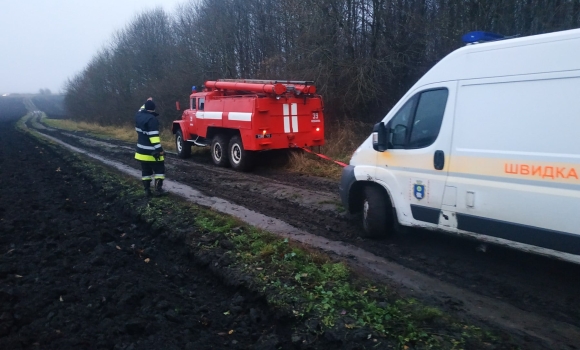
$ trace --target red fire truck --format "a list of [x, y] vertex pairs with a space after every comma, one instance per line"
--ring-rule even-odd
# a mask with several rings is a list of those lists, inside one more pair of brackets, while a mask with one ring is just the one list
[[316, 88], [311, 81], [286, 81], [222, 79], [215, 81], [206, 81], [202, 92], [197, 92], [194, 87], [191, 95], [189, 108], [184, 111], [181, 120], [174, 121], [172, 130], [175, 135], [177, 153], [180, 158], [188, 158], [191, 153], [191, 146], [210, 146], [212, 159], [217, 166], [230, 166], [236, 170], [246, 171], [251, 169], [255, 155], [262, 151], [287, 148], [320, 146], [324, 144], [323, 102], [320, 95], [316, 95]]

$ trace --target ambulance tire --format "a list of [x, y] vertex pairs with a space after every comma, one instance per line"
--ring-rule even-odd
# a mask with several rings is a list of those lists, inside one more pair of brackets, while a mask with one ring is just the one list
[[254, 163], [253, 160], [254, 152], [248, 151], [245, 150], [240, 136], [236, 135], [231, 138], [229, 144], [228, 151], [229, 149], [229, 161], [231, 166], [234, 170], [243, 171], [250, 171], [252, 168]]
[[183, 159], [188, 158], [191, 156], [191, 144], [188, 142], [184, 140], [182, 131], [178, 130], [175, 135], [176, 139], [176, 148], [178, 157]]
[[221, 134], [218, 134], [213, 137], [211, 145], [211, 153], [212, 159], [214, 164], [220, 167], [225, 167], [229, 166], [228, 153], [228, 141], [225, 135]]
[[360, 232], [360, 236], [366, 238], [384, 238], [389, 237], [393, 230], [392, 225], [392, 208], [388, 200], [384, 191], [374, 186], [366, 186], [364, 189], [364, 193], [362, 213], [363, 230]]

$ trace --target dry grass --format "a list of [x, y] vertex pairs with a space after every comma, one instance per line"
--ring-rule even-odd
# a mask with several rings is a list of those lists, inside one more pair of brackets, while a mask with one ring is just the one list
[[[43, 123], [54, 128], [62, 129], [72, 131], [81, 131], [86, 132], [98, 137], [105, 138], [110, 138], [132, 143], [136, 142], [135, 127], [128, 124], [121, 126], [102, 126], [95, 123], [79, 122], [67, 119], [43, 119]], [[160, 137], [163, 148], [167, 150], [175, 151], [174, 137], [170, 129], [166, 128], [161, 131]]]
[[[350, 158], [356, 149], [370, 134], [372, 129], [372, 125], [354, 121], [346, 121], [333, 124], [332, 128], [327, 127], [326, 131], [325, 144], [317, 153], [321, 153], [335, 160], [348, 164]], [[343, 168], [339, 165], [306, 152], [295, 152], [290, 155], [290, 160], [287, 167], [289, 171], [330, 178], [335, 179], [339, 179]]]
[[[316, 151], [341, 162], [348, 163], [352, 154], [370, 133], [373, 126], [355, 121], [347, 121], [345, 122], [333, 123], [332, 127], [327, 127], [325, 145], [321, 147], [320, 152]], [[111, 138], [133, 143], [136, 139], [134, 126], [128, 124], [123, 126], [102, 126], [95, 123], [79, 122], [71, 120], [43, 119], [44, 124], [55, 128], [73, 131], [84, 131], [101, 138]], [[332, 162], [305, 152], [292, 152], [286, 166], [286, 170], [293, 172], [336, 179], [340, 178], [342, 167]], [[166, 127], [162, 129], [160, 137], [163, 148], [175, 152], [174, 136], [170, 128]], [[193, 147], [192, 152], [208, 152], [207, 148]]]

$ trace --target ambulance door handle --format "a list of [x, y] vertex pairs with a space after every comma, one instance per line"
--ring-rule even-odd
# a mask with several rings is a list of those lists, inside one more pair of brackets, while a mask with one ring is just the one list
[[441, 170], [444, 168], [445, 160], [444, 152], [441, 150], [437, 150], [434, 155], [434, 168], [437, 170]]

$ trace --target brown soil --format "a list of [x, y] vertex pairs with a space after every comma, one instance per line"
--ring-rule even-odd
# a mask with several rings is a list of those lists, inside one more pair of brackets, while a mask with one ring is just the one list
[[[263, 300], [232, 281], [217, 277], [204, 266], [210, 261], [192, 257], [190, 250], [169, 232], [153, 228], [143, 222], [112, 196], [105, 196], [100, 184], [82, 176], [59, 152], [14, 129], [14, 119], [9, 116], [0, 121], [0, 179], [0, 349], [214, 349], [219, 348], [248, 349], [302, 348], [302, 342], [296, 345], [291, 340], [292, 333], [304, 330], [304, 326], [295, 325], [269, 310]], [[305, 348], [325, 348], [329, 345], [322, 339]]]

